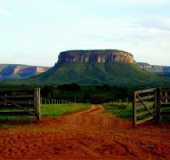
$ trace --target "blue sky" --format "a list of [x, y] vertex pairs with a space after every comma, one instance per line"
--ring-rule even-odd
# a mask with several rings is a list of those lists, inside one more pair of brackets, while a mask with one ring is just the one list
[[53, 66], [57, 59], [59, 52], [72, 49], [119, 49], [128, 51], [132, 53], [137, 61], [143, 61], [153, 64], [170, 65], [170, 1], [166, 0], [87, 0], [85, 1], [77, 0], [15, 0], [0, 0], [0, 63], [12, 63], [38, 65]]

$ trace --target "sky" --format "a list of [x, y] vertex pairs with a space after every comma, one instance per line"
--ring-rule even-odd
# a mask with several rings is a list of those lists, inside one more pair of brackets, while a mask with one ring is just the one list
[[0, 64], [10, 63], [48, 66], [52, 66], [57, 62], [58, 54], [62, 51], [74, 49], [118, 49], [127, 51], [133, 54], [136, 61], [160, 65], [170, 65], [170, 0], [83, 0], [23, 0], [0, 0]]

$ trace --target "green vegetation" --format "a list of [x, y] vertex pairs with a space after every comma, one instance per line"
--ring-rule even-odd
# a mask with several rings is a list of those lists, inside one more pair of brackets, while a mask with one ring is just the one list
[[72, 64], [57, 64], [46, 72], [40, 75], [31, 78], [26, 80], [7, 81], [2, 83], [2, 84], [7, 85], [11, 84], [16, 85], [27, 85], [52, 86], [57, 86], [66, 84], [70, 84], [74, 83], [83, 86], [105, 85], [117, 87], [134, 88], [146, 88], [162, 86], [166, 84], [165, 82], [168, 81], [166, 78], [160, 77], [155, 74], [149, 73], [151, 72], [144, 71], [136, 64], [122, 64], [118, 63], [104, 64], [89, 64], [76, 63]]
[[76, 112], [90, 108], [90, 104], [85, 104], [77, 103], [79, 104], [73, 103], [71, 104], [50, 104], [42, 105], [42, 116], [48, 116], [52, 117], [61, 116], [61, 115], [69, 113]]
[[121, 87], [123, 86], [128, 88], [131, 87], [142, 86], [148, 86], [152, 87], [154, 85], [158, 85], [163, 82], [161, 82], [163, 78], [161, 78], [155, 75], [145, 71], [141, 70], [137, 64], [121, 64], [117, 63], [107, 64], [82, 64], [76, 63], [78, 64], [55, 64], [57, 65], [45, 73], [32, 79], [30, 79], [30, 82], [34, 82], [39, 84], [48, 85], [59, 85], [75, 83], [81, 85], [104, 85], [106, 84], [112, 86]]
[[[106, 111], [112, 113], [114, 115], [118, 116], [118, 117], [127, 119], [132, 120], [133, 117], [132, 112], [132, 105], [130, 102], [129, 104], [125, 102], [121, 103], [116, 102], [112, 103], [107, 103], [103, 104], [104, 107]], [[170, 122], [170, 108], [161, 108], [161, 122]], [[170, 107], [170, 104], [169, 105]]]
[[129, 103], [121, 103], [116, 102], [112, 103], [106, 103], [103, 105], [106, 111], [112, 113], [112, 114], [117, 116], [121, 118], [125, 118], [131, 120], [132, 118], [132, 105], [131, 103], [127, 104]]
[[46, 72], [38, 76], [33, 77], [29, 79], [25, 80], [5, 81], [0, 84], [1, 89], [6, 88], [8, 89], [29, 88], [41, 87], [41, 93], [43, 98], [63, 99], [71, 102], [75, 102], [90, 103], [103, 103], [113, 101], [120, 99], [124, 100], [127, 99], [132, 100], [132, 96], [134, 91], [140, 89], [154, 88], [163, 87], [169, 88], [170, 79], [166, 78], [141, 70], [137, 64], [122, 64], [118, 63], [96, 64], [87, 64], [77, 63], [61, 64], [57, 63], [54, 67], [50, 69]]
[[[165, 104], [163, 105], [167, 107], [162, 107], [161, 110], [162, 117], [161, 118], [163, 122], [170, 122], [170, 102], [169, 104]], [[168, 113], [168, 114], [167, 115], [167, 113]]]
[[[56, 117], [60, 116], [64, 114], [75, 112], [76, 112], [90, 108], [90, 104], [86, 104], [76, 103], [78, 104], [73, 103], [71, 104], [58, 104], [52, 105], [53, 104], [43, 105], [42, 104], [41, 113], [43, 117], [47, 116], [52, 117]], [[0, 121], [4, 122], [5, 121], [12, 121], [23, 122], [25, 121], [30, 122], [28, 121], [32, 122], [32, 120], [33, 120], [31, 116], [26, 116], [16, 115], [18, 116], [12, 115], [0, 115]], [[12, 110], [8, 109], [5, 109], [7, 110], [2, 109], [4, 110], [1, 110], [1, 112], [8, 112]], [[17, 110], [13, 110], [11, 111], [17, 112]]]

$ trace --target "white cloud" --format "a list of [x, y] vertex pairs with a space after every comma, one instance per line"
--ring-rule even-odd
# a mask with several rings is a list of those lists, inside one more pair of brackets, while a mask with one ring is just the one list
[[150, 5], [148, 6], [152, 5], [152, 7], [154, 7], [160, 5], [164, 5], [168, 4], [169, 6], [169, 0], [121, 0], [117, 1], [111, 0], [104, 0], [100, 1], [96, 0], [94, 0], [90, 3], [95, 4], [100, 4], [106, 6], [113, 6], [111, 7], [116, 6], [122, 6], [137, 5], [142, 5], [146, 6], [144, 5]]
[[141, 25], [145, 28], [150, 29], [154, 29], [160, 32], [170, 32], [170, 17], [160, 16], [162, 17], [151, 17], [144, 20], [142, 20]]
[[142, 4], [153, 4], [151, 5], [158, 4], [163, 4], [168, 2], [168, 0], [127, 0], [124, 2], [129, 3]]
[[11, 14], [9, 11], [9, 10], [2, 8], [0, 8], [0, 16], [10, 16]]

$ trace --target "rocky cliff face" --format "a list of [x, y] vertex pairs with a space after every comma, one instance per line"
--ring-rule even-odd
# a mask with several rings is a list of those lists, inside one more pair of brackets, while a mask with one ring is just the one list
[[131, 64], [135, 62], [133, 55], [127, 52], [116, 50], [71, 50], [73, 51], [68, 51], [62, 52], [60, 53], [58, 63], [62, 64], [69, 63], [89, 63], [93, 64], [108, 63], [114, 63], [114, 62], [127, 64]]
[[50, 68], [46, 67], [32, 66], [23, 65], [13, 64], [0, 64], [0, 80], [11, 79], [21, 79], [28, 78], [32, 76], [34, 76], [47, 71]]
[[163, 66], [155, 65], [151, 65], [147, 63], [140, 63], [142, 62], [138, 63], [139, 66], [142, 70], [154, 73], [165, 76], [170, 76], [170, 66]]

